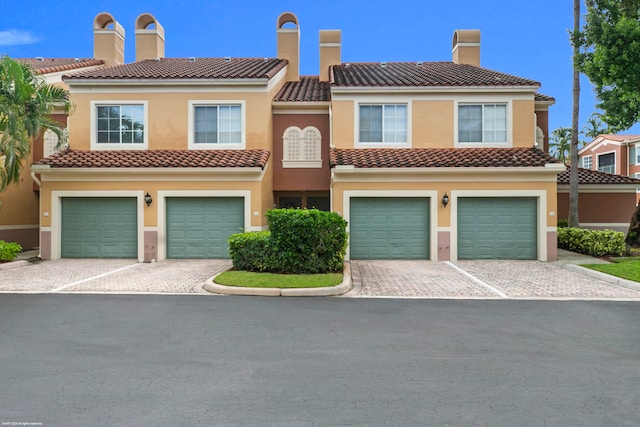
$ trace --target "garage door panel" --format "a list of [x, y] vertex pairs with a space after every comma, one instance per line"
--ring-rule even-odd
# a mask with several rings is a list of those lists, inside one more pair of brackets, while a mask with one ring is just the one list
[[401, 198], [352, 198], [350, 202], [350, 258], [355, 259], [429, 259], [429, 198]]
[[137, 198], [118, 198], [114, 197], [94, 198], [80, 198], [68, 197], [61, 200], [62, 211], [61, 256], [65, 258], [137, 258]]
[[166, 206], [167, 224], [167, 258], [229, 258], [227, 240], [230, 235], [242, 231], [244, 227], [244, 198], [211, 197], [193, 198], [167, 198]]
[[529, 198], [507, 197], [505, 198], [458, 198], [458, 259], [537, 259], [537, 198]]

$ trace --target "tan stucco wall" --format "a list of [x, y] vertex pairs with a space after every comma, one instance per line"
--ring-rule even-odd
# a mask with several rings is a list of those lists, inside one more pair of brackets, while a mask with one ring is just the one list
[[0, 226], [23, 225], [33, 225], [38, 224], [38, 196], [34, 189], [33, 181], [30, 175], [29, 167], [31, 163], [32, 155], [24, 163], [20, 178], [20, 183], [9, 185], [4, 191], [0, 192]]
[[[609, 223], [619, 223], [628, 224], [632, 218], [636, 205], [636, 192], [632, 189], [626, 192], [618, 193], [608, 192], [588, 193], [582, 190], [579, 195], [579, 217], [580, 223], [604, 224]], [[558, 194], [558, 218], [567, 220], [569, 212], [569, 196], [568, 192], [562, 192]]]
[[[454, 100], [412, 100], [411, 105], [411, 139], [413, 148], [454, 148], [455, 122], [454, 114], [455, 104]], [[535, 141], [535, 106], [532, 94], [531, 100], [512, 100], [511, 125], [513, 147], [532, 147]], [[333, 144], [338, 148], [354, 148], [355, 128], [357, 124], [355, 113], [355, 100], [334, 100], [332, 104], [333, 134]], [[481, 98], [477, 98], [475, 102], [483, 102]]]
[[91, 138], [91, 101], [148, 101], [148, 121], [146, 128], [149, 144], [149, 149], [187, 149], [188, 134], [189, 100], [246, 101], [246, 149], [267, 148], [271, 147], [271, 100], [278, 87], [269, 92], [249, 93], [236, 92], [218, 93], [186, 92], [164, 93], [151, 93], [147, 92], [125, 93], [92, 94], [72, 92], [71, 99], [76, 105], [76, 109], [70, 118], [69, 130], [70, 134], [70, 145], [72, 149], [89, 150]]

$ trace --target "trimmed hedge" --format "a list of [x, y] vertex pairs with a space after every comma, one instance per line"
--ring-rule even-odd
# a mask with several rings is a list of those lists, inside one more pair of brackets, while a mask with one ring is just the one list
[[8, 262], [12, 261], [16, 259], [18, 253], [22, 252], [22, 247], [17, 243], [10, 242], [6, 242], [0, 239], [0, 262]]
[[346, 222], [339, 214], [311, 209], [275, 209], [267, 211], [267, 218], [270, 231], [242, 233], [232, 235], [229, 239], [230, 253], [234, 268], [238, 270], [265, 272], [299, 274], [309, 274], [335, 272], [342, 270], [347, 243]]
[[557, 232], [558, 240], [558, 247], [572, 251], [593, 256], [607, 256], [605, 255], [620, 256], [626, 251], [625, 237], [624, 233], [610, 230], [596, 230], [577, 228], [558, 228]]
[[242, 270], [258, 272], [268, 271], [269, 265], [269, 249], [270, 231], [261, 231], [259, 232], [250, 232], [233, 234], [228, 238], [230, 255], [232, 259], [235, 270]]

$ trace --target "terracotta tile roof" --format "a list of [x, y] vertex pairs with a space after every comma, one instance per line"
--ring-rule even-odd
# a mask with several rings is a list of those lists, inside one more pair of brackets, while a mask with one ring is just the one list
[[327, 82], [320, 82], [318, 76], [301, 76], [300, 81], [290, 82], [286, 83], [274, 98], [274, 101], [281, 102], [321, 102], [330, 100], [330, 84]]
[[442, 167], [540, 167], [550, 163], [558, 163], [558, 161], [543, 151], [535, 148], [423, 148], [403, 149], [382, 148], [378, 149], [332, 149], [330, 153], [330, 167], [352, 165], [358, 168], [392, 168], [431, 167], [435, 168]]
[[286, 60], [274, 58], [162, 58], [157, 60], [153, 59], [108, 67], [98, 70], [75, 74], [71, 77], [75, 79], [250, 79], [271, 78], [287, 64]]
[[535, 96], [535, 101], [539, 101], [554, 102], [556, 101], [555, 98], [550, 96], [538, 93], [536, 93]]
[[356, 63], [336, 65], [332, 66], [332, 73], [335, 86], [356, 87], [377, 87], [400, 86], [414, 87], [467, 86], [541, 86], [538, 82], [466, 64], [457, 64], [450, 62], [391, 62], [387, 63]]
[[35, 71], [40, 74], [46, 74], [56, 72], [68, 71], [86, 67], [103, 65], [105, 63], [101, 60], [90, 58], [17, 58], [15, 59], [30, 66]]
[[[580, 168], [578, 168], [579, 185], [583, 185], [606, 184], [604, 185], [627, 184], [636, 185], [640, 187], [640, 179], [597, 171]], [[558, 175], [557, 180], [558, 184], [565, 185], [570, 185], [570, 173], [571, 167], [566, 165], [566, 170]]]
[[601, 134], [597, 137], [613, 141], [620, 142], [624, 142], [631, 141], [640, 140], [640, 135], [633, 135], [611, 134]]
[[120, 150], [90, 151], [70, 150], [54, 154], [34, 164], [43, 165], [48, 165], [52, 168], [188, 168], [192, 168], [259, 167], [264, 169], [270, 155], [269, 151], [264, 149], [256, 149], [252, 150]]

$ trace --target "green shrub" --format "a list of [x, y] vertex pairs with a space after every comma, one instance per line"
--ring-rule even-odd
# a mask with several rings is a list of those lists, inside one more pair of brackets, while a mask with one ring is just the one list
[[229, 250], [233, 265], [236, 270], [243, 270], [257, 272], [269, 271], [269, 259], [270, 255], [269, 244], [270, 231], [261, 231], [259, 232], [249, 232], [233, 234], [229, 238]]
[[17, 243], [10, 242], [6, 242], [0, 239], [0, 262], [7, 262], [12, 261], [16, 259], [18, 253], [22, 252], [22, 247]]
[[593, 256], [603, 256], [608, 255], [619, 256], [623, 254], [626, 249], [624, 233], [610, 230], [596, 230], [577, 228], [558, 228], [558, 247], [572, 251]]
[[271, 232], [270, 242], [272, 253], [272, 272], [304, 274], [323, 273], [339, 271], [342, 269], [347, 243], [346, 222], [338, 213], [322, 211], [315, 209], [274, 209], [267, 212], [268, 225]]
[[557, 223], [557, 227], [560, 228], [564, 228], [568, 227], [568, 220], [566, 219], [558, 219]]
[[269, 231], [233, 234], [229, 239], [230, 254], [235, 269], [260, 272], [299, 274], [327, 273], [341, 271], [347, 246], [346, 222], [339, 214], [311, 209], [274, 209], [267, 212]]

